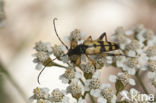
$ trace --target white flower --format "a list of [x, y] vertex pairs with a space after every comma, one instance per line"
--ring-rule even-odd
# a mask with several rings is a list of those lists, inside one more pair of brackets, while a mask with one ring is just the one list
[[134, 50], [134, 51], [140, 48], [141, 47], [140, 43], [136, 40], [132, 40], [129, 44], [126, 45], [126, 49], [129, 50]]
[[44, 65], [42, 63], [38, 63], [35, 67], [36, 70], [40, 70], [43, 69]]
[[78, 102], [76, 103], [87, 103], [85, 99], [79, 98]]
[[39, 99], [38, 101], [37, 99], [37, 103], [53, 103], [48, 100], [43, 99]]
[[106, 56], [106, 64], [112, 64], [113, 61], [113, 57], [111, 56]]
[[124, 56], [120, 56], [116, 58], [116, 66], [119, 67], [123, 67], [124, 63], [126, 59], [126, 57]]
[[48, 54], [45, 52], [40, 51], [40, 52], [35, 53], [34, 55], [36, 58], [37, 59], [33, 61], [36, 62], [40, 63], [41, 62], [42, 63], [48, 59], [49, 58], [49, 54]]
[[148, 55], [146, 56], [153, 57], [151, 56], [156, 56], [156, 46], [155, 45], [153, 46], [148, 47], [146, 51], [144, 52]]
[[110, 75], [109, 77], [109, 81], [112, 81], [110, 82], [115, 83], [117, 78], [115, 75]]
[[81, 34], [80, 30], [76, 29], [75, 30], [71, 32], [70, 38], [70, 42], [72, 40], [77, 41], [77, 42], [81, 40], [81, 36], [82, 32]]
[[149, 60], [148, 63], [148, 65], [147, 65], [150, 71], [154, 72], [155, 70], [156, 72], [156, 61], [154, 60]]
[[144, 34], [145, 35], [143, 35], [146, 40], [147, 44], [147, 46], [152, 46], [155, 42], [156, 44], [156, 38], [154, 34], [151, 30], [147, 30]]
[[33, 94], [34, 92], [33, 96], [30, 97], [30, 100], [31, 102], [35, 100], [46, 99], [50, 98], [49, 97], [49, 89], [47, 88], [38, 88], [37, 86], [37, 88], [33, 90]]
[[135, 84], [135, 83], [134, 79], [130, 78], [130, 75], [126, 72], [119, 72], [117, 76], [113, 75], [112, 75], [108, 78], [111, 78], [109, 80], [114, 83], [115, 82], [118, 80], [120, 80], [123, 84], [124, 85], [130, 84], [130, 85], [134, 86]]
[[37, 42], [36, 43], [34, 49], [36, 49], [36, 51], [37, 51], [40, 52], [38, 51], [46, 52], [50, 54], [52, 53], [52, 51], [51, 44], [48, 42], [44, 43], [41, 41]]
[[69, 103], [69, 101], [68, 97], [65, 96], [65, 92], [63, 91], [58, 90], [60, 89], [54, 89], [51, 94], [50, 101], [53, 103]]
[[[117, 28], [115, 34], [113, 35], [114, 37], [114, 39], [112, 39], [120, 45], [120, 49], [122, 49], [122, 52], [126, 55], [130, 57], [118, 57], [112, 62], [115, 62], [116, 65], [113, 65], [120, 68], [124, 71], [127, 72], [132, 75], [135, 75], [137, 69], [138, 70], [146, 70], [148, 69], [153, 71], [153, 69], [155, 66], [148, 61], [156, 61], [156, 37], [152, 31], [144, 28], [144, 27], [141, 23], [131, 30], [128, 30], [131, 32], [128, 34], [126, 34], [122, 27]], [[125, 42], [129, 39], [131, 40], [129, 42]]]
[[108, 101], [106, 102], [112, 103], [116, 103], [116, 95], [114, 94], [112, 88], [111, 90], [111, 85], [109, 84], [105, 84], [103, 83], [100, 88], [100, 95], [98, 97], [98, 101], [97, 99], [98, 103], [102, 103]]
[[78, 99], [83, 95], [84, 91], [83, 85], [81, 84], [79, 80], [75, 79], [73, 80], [72, 80], [70, 84], [67, 88], [66, 91], [67, 89], [67, 93], [71, 93], [71, 94], [74, 98]]
[[82, 74], [79, 72], [75, 72], [73, 68], [69, 68], [67, 69], [66, 69], [65, 73], [60, 76], [60, 80], [61, 79], [63, 83], [67, 83], [71, 82], [71, 80], [76, 78], [77, 79], [81, 78]]
[[68, 55], [63, 55], [65, 56], [61, 56], [60, 59], [65, 63], [69, 63], [70, 59], [69, 59]]
[[50, 59], [50, 55], [46, 52], [42, 51], [39, 51], [36, 53], [32, 55], [36, 57], [34, 58], [33, 62], [36, 63], [37, 63], [35, 68], [38, 70], [40, 70], [44, 67], [44, 63], [49, 59]]
[[132, 50], [128, 50], [127, 53], [127, 55], [131, 57], [135, 57], [136, 56], [136, 52]]
[[52, 48], [52, 52], [59, 60], [60, 58], [60, 57], [65, 55], [64, 50], [65, 52], [65, 47], [61, 45], [62, 46], [58, 45], [60, 46], [57, 45], [54, 45]]
[[80, 64], [80, 66], [81, 70], [85, 73], [94, 73], [95, 72], [95, 68], [93, 64], [90, 62], [86, 64]]
[[141, 70], [146, 70], [147, 68], [147, 63], [148, 59], [146, 55], [144, 55], [144, 53], [138, 57], [123, 58], [121, 60], [117, 60], [116, 63], [117, 67], [123, 68], [121, 69], [126, 72], [127, 72], [131, 75], [135, 75], [136, 71], [136, 70], [140, 69]]
[[99, 103], [107, 103], [107, 100], [105, 98], [99, 97], [97, 101]]
[[113, 57], [111, 56], [107, 56], [107, 54], [103, 53], [101, 54], [99, 54], [95, 56], [96, 65], [95, 63], [96, 70], [97, 69], [101, 69], [104, 65], [107, 66], [111, 65], [113, 62]]
[[93, 74], [92, 79], [87, 79], [85, 83], [85, 89], [86, 91], [90, 91], [90, 94], [95, 97], [98, 97], [100, 93], [100, 89], [101, 83], [99, 79], [98, 79], [100, 75], [100, 72], [99, 74], [100, 71], [97, 71]]
[[148, 75], [149, 80], [151, 81], [152, 85], [156, 87], [156, 72], [149, 72]]
[[131, 79], [128, 79], [129, 84], [133, 86], [136, 85], [135, 80], [130, 78]]

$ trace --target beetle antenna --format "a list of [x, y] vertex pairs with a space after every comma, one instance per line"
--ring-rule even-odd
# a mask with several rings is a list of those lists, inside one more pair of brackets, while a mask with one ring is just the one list
[[58, 18], [54, 18], [53, 20], [54, 30], [56, 34], [56, 35], [60, 41], [66, 48], [68, 51], [68, 48], [66, 44], [61, 40], [57, 32], [55, 22], [57, 19]]
[[52, 61], [48, 62], [40, 72], [38, 75], [37, 80], [38, 84], [40, 84], [40, 79], [39, 81], [40, 77], [40, 76], [47, 66], [56, 59], [55, 57]]

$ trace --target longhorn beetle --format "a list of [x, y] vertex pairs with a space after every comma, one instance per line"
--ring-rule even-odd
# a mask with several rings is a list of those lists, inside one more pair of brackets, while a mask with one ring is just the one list
[[[122, 54], [118, 54], [108, 53], [110, 51], [118, 50], [120, 49], [118, 44], [111, 42], [110, 43], [107, 39], [107, 36], [105, 32], [101, 34], [97, 40], [92, 40], [92, 37], [90, 36], [81, 44], [78, 45], [76, 41], [72, 40], [71, 41], [70, 45], [71, 45], [69, 49], [67, 45], [65, 45], [65, 44], [60, 38], [57, 32], [55, 22], [58, 19], [56, 18], [53, 19], [54, 30], [56, 34], [56, 35], [60, 41], [66, 48], [69, 51], [64, 55], [62, 56], [68, 55], [69, 57], [76, 56], [77, 56], [77, 57], [75, 61], [71, 61], [73, 62], [77, 65], [79, 65], [81, 61], [80, 61], [82, 53], [83, 54], [85, 54], [90, 61], [94, 64], [95, 64], [95, 61], [87, 55], [93, 55], [97, 54], [104, 53], [109, 56], [126, 56]], [[43, 70], [39, 73], [38, 78], [38, 82], [40, 85], [39, 78], [42, 72], [48, 64], [42, 69]], [[51, 61], [51, 62], [56, 59], [56, 58]]]

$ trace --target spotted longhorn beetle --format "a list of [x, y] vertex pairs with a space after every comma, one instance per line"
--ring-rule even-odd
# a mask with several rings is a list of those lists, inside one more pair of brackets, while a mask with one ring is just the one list
[[[58, 19], [56, 18], [53, 19], [54, 30], [56, 34], [56, 35], [60, 41], [66, 48], [69, 51], [64, 55], [62, 56], [68, 55], [69, 57], [76, 56], [77, 56], [76, 60], [73, 60], [74, 64], [79, 65], [81, 61], [81, 55], [84, 54], [85, 54], [89, 61], [90, 60], [94, 65], [95, 63], [95, 61], [87, 55], [93, 55], [97, 54], [104, 53], [108, 56], [123, 56], [121, 55], [126, 56], [120, 53], [118, 54], [108, 53], [108, 52], [116, 50], [119, 50], [120, 49], [118, 44], [111, 42], [110, 43], [107, 39], [107, 36], [105, 32], [101, 34], [97, 40], [92, 40], [92, 37], [90, 36], [81, 44], [77, 45], [79, 44], [74, 40], [71, 40], [70, 46], [70, 50], [68, 47], [60, 38], [57, 32], [55, 22]], [[39, 76], [40, 76], [42, 71], [45, 69], [46, 65], [45, 66], [39, 74], [38, 77], [38, 82], [40, 85], [39, 80]], [[52, 60], [52, 61], [56, 59], [56, 58]]]

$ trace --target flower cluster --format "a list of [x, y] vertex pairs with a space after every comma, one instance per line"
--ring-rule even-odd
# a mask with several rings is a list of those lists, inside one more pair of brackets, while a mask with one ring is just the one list
[[69, 103], [69, 98], [65, 96], [65, 92], [63, 91], [58, 90], [60, 89], [54, 89], [51, 93], [50, 95], [49, 90], [48, 88], [40, 88], [36, 87], [38, 88], [34, 89], [34, 95], [30, 97], [31, 102], [44, 103]]
[[[145, 89], [140, 77], [139, 72], [147, 72], [149, 80], [150, 80], [152, 85], [156, 87], [156, 45], [155, 47], [156, 41], [156, 37], [152, 31], [147, 29], [142, 25], [137, 25], [136, 27], [126, 32], [122, 27], [118, 27], [112, 37], [114, 42], [118, 43], [120, 47], [120, 56], [107, 55], [107, 53], [101, 53], [93, 55], [92, 56], [79, 53], [80, 55], [69, 54], [70, 50], [77, 47], [79, 45], [83, 45], [84, 40], [82, 40], [82, 33], [77, 29], [71, 32], [71, 34], [69, 38], [71, 49], [69, 50], [62, 45], [57, 45], [51, 46], [50, 43], [37, 42], [34, 49], [38, 52], [34, 54], [35, 57], [34, 62], [37, 63], [36, 69], [40, 69], [46, 66], [56, 66], [64, 68], [65, 72], [59, 77], [62, 83], [68, 84], [66, 90], [62, 91], [58, 89], [54, 89], [49, 95], [49, 89], [45, 88], [41, 88], [37, 87], [34, 91], [34, 95], [30, 98], [32, 102], [41, 103], [69, 103], [69, 99], [68, 94], [70, 94], [75, 99], [76, 103], [87, 103], [86, 96], [88, 95], [93, 103], [117, 103], [115, 102], [124, 103], [148, 103], [148, 101], [144, 101], [140, 102], [137, 96], [141, 96], [141, 92], [131, 88], [130, 92], [127, 91], [127, 86], [135, 86], [136, 84], [135, 80], [133, 79], [134, 75], [138, 80], [141, 86]], [[100, 79], [101, 75], [100, 73], [103, 67], [104, 66], [112, 66], [120, 69], [122, 71], [115, 75], [110, 75], [109, 79], [112, 85], [107, 83], [102, 83]], [[67, 66], [64, 66], [55, 62], [54, 59], [57, 59], [67, 64]], [[131, 101], [133, 96], [132, 92], [136, 92], [134, 93], [137, 94], [135, 102]], [[51, 55], [53, 55], [57, 58], [53, 59], [52, 59]], [[147, 89], [143, 91], [148, 95]], [[123, 97], [126, 93], [128, 99]], [[111, 53], [117, 53], [115, 50]]]

